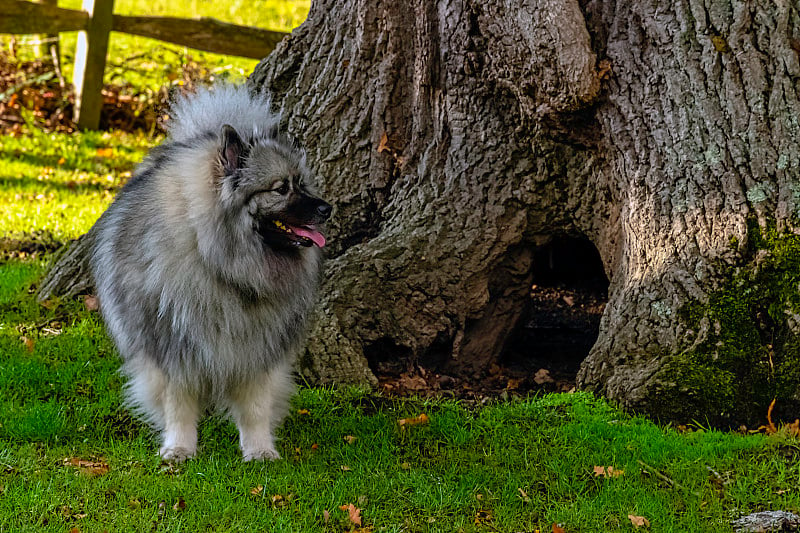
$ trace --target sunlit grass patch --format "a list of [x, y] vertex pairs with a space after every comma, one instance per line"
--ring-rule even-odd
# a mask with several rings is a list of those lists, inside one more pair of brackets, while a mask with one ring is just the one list
[[48, 232], [57, 240], [73, 239], [86, 232], [111, 202], [116, 191], [129, 177], [135, 165], [156, 141], [144, 135], [116, 132], [89, 132], [72, 134], [47, 133], [31, 128], [27, 135], [16, 137], [0, 136], [0, 232], [4, 235], [37, 232]]

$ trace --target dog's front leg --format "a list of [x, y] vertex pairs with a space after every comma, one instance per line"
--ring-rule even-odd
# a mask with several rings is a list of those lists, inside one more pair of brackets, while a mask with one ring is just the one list
[[165, 388], [163, 398], [164, 427], [162, 435], [162, 446], [159, 453], [164, 460], [169, 461], [180, 462], [194, 456], [197, 450], [197, 427], [199, 415], [199, 401], [196, 393], [177, 383], [168, 381]]
[[244, 460], [273, 460], [281, 458], [275, 446], [274, 431], [284, 417], [288, 409], [288, 401], [294, 389], [291, 373], [287, 364], [262, 374], [238, 386], [229, 393], [229, 410], [240, 434], [240, 444]]

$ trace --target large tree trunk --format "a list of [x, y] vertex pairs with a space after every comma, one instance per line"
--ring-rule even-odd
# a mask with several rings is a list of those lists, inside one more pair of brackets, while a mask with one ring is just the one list
[[[584, 235], [599, 249], [611, 286], [598, 340], [581, 368], [579, 384], [630, 406], [665, 416], [725, 421], [764, 415], [773, 396], [785, 414], [798, 407], [800, 363], [792, 322], [778, 319], [741, 333], [726, 331], [730, 312], [747, 323], [761, 312], [759, 301], [745, 300], [732, 311], [711, 308], [728, 283], [758, 283], [754, 249], [758, 227], [791, 230], [799, 212], [800, 20], [794, 2], [705, 2], [514, 0], [502, 2], [415, 0], [404, 3], [369, 0], [314, 1], [308, 21], [257, 67], [250, 83], [270, 89], [291, 133], [301, 139], [338, 210], [332, 228], [334, 246], [305, 362], [305, 374], [318, 381], [375, 382], [369, 364], [379, 357], [416, 357], [445, 352], [453, 364], [479, 369], [497, 358], [523, 307], [530, 281], [532, 249], [559, 235]], [[790, 316], [797, 291], [781, 300]], [[758, 336], [747, 354], [735, 343]], [[771, 270], [786, 271], [776, 260]]]
[[258, 66], [249, 83], [269, 89], [290, 133], [302, 142], [336, 212], [330, 225], [331, 245], [321, 296], [301, 370], [310, 381], [376, 383], [372, 367], [386, 358], [440, 358], [445, 366], [479, 372], [498, 358], [527, 301], [536, 249], [562, 236], [587, 237], [599, 251], [611, 286], [598, 337], [579, 374], [579, 384], [636, 409], [671, 418], [728, 422], [763, 417], [772, 398], [777, 398], [776, 414], [800, 413], [800, 260], [800, 238], [792, 233], [800, 212], [800, 20], [796, 3], [686, 0], [670, 3], [653, 0], [507, 0], [498, 3], [475, 0], [315, 0], [307, 21]]

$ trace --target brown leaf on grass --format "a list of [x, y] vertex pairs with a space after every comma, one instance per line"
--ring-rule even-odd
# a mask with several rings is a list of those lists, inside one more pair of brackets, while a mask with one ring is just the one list
[[309, 410], [307, 409], [301, 409], [297, 410], [297, 412], [298, 415], [306, 416], [310, 414]]
[[264, 488], [263, 485], [258, 485], [250, 490], [250, 494], [256, 496], [260, 495], [263, 491]]
[[323, 520], [325, 524], [329, 524], [328, 523], [330, 519], [330, 512], [326, 509], [324, 510], [323, 511]]
[[634, 527], [638, 528], [641, 527], [650, 527], [650, 521], [644, 517], [640, 516], [630, 515], [629, 513], [628, 517]]
[[361, 509], [357, 508], [351, 503], [349, 504], [340, 506], [340, 510], [347, 511], [350, 522], [359, 527], [362, 525], [362, 520], [360, 515]]
[[346, 443], [351, 445], [354, 444], [357, 439], [357, 437], [350, 435], [346, 435], [345, 437], [344, 435], [344, 440]]
[[612, 478], [618, 477], [624, 475], [624, 470], [620, 470], [616, 469], [612, 466], [594, 466], [593, 471], [595, 477], [599, 477]]
[[97, 148], [96, 152], [96, 156], [100, 158], [109, 158], [113, 156], [113, 148], [109, 147], [105, 148]]
[[186, 503], [184, 499], [183, 498], [179, 498], [177, 502], [173, 505], [173, 510], [178, 511], [183, 511], [186, 507]]
[[84, 295], [84, 301], [85, 307], [87, 311], [97, 311], [99, 308], [99, 301], [97, 297], [93, 295]]
[[421, 425], [429, 424], [430, 420], [429, 417], [423, 413], [416, 417], [413, 417], [401, 419], [398, 420], [398, 426], [403, 427]]
[[340, 468], [343, 471], [348, 472], [353, 470], [348, 466], [346, 465], [341, 465]]
[[29, 353], [33, 353], [35, 346], [35, 341], [32, 339], [26, 336], [21, 336], [20, 340], [23, 344]]
[[311, 445], [311, 450], [314, 451], [318, 450], [319, 446], [317, 443], [315, 443]]
[[528, 495], [523, 489], [518, 487], [518, 492], [519, 492], [524, 503], [530, 503], [530, 499]]
[[69, 466], [77, 467], [80, 472], [90, 477], [106, 475], [110, 469], [109, 465], [101, 460], [91, 461], [84, 460], [77, 457], [63, 459], [63, 464]]
[[489, 510], [479, 510], [476, 514], [474, 520], [474, 524], [477, 526], [489, 523], [493, 521], [493, 513]]
[[786, 424], [783, 426], [788, 434], [788, 435], [796, 438], [800, 438], [800, 419], [796, 419], [792, 424]]
[[566, 530], [558, 524], [553, 522], [552, 527], [552, 533], [566, 533]]

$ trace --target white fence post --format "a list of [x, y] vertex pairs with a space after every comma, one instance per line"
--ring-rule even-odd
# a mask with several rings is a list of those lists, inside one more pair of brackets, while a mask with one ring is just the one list
[[100, 113], [102, 106], [102, 95], [103, 81], [109, 37], [113, 22], [113, 8], [114, 0], [83, 0], [83, 10], [89, 13], [89, 22], [86, 30], [79, 32], [76, 49], [73, 82], [75, 90], [75, 105], [74, 120], [80, 129], [97, 129], [99, 125]]

